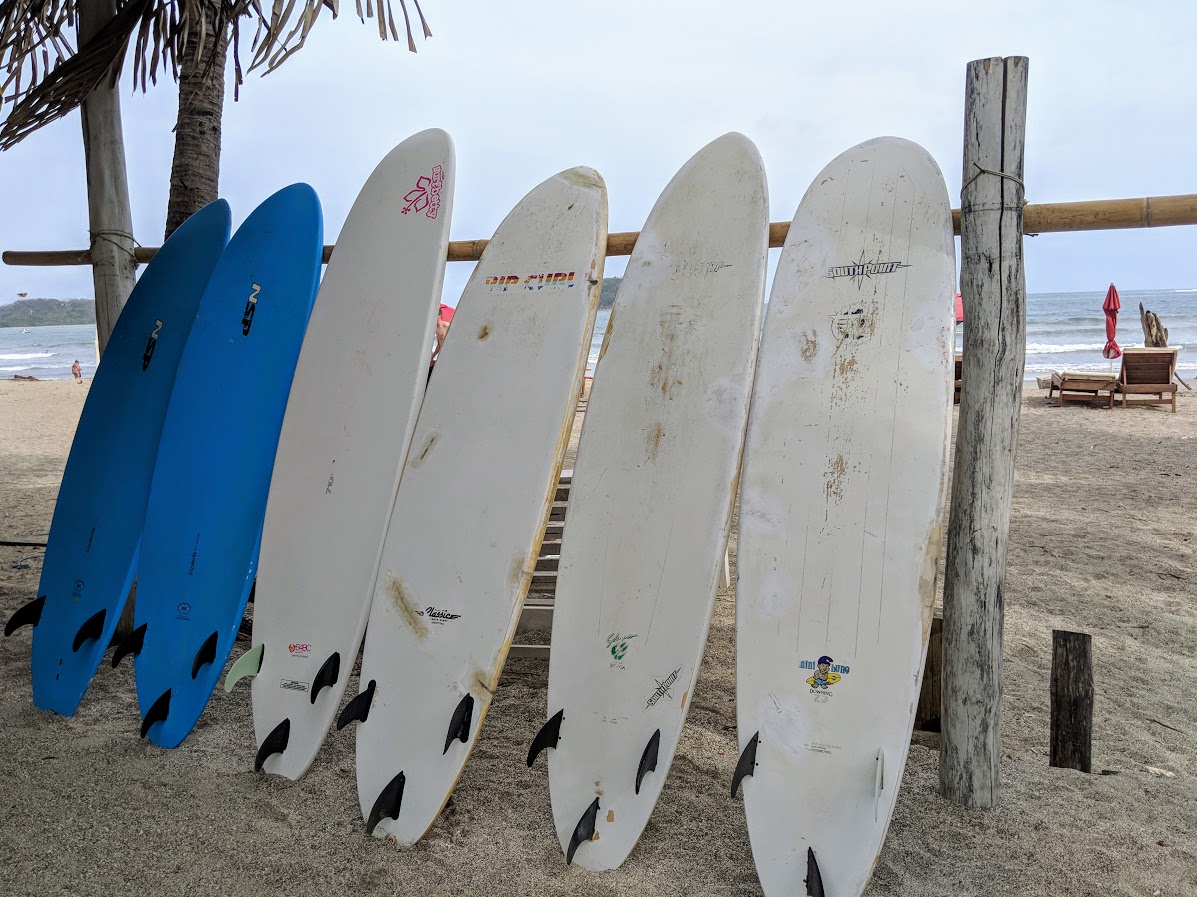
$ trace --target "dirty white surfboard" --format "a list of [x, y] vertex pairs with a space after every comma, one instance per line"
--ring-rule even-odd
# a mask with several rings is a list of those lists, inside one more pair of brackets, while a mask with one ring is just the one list
[[749, 834], [760, 880], [767, 895], [818, 894], [853, 897], [864, 891], [884, 838], [905, 764], [925, 655], [940, 550], [951, 415], [955, 262], [949, 203], [944, 181], [933, 159], [920, 146], [895, 138], [878, 138], [841, 154], [818, 175], [798, 208], [779, 262], [762, 337], [745, 453], [738, 548], [737, 627], [737, 711], [741, 755], [733, 788], [742, 783]]
[[606, 243], [606, 186], [592, 168], [574, 168], [548, 179], [524, 198], [499, 226], [467, 284], [429, 384], [389, 522], [365, 641], [358, 699], [348, 705], [341, 722], [364, 718], [357, 732], [357, 775], [360, 803], [369, 832], [409, 845], [431, 826], [459, 777], [495, 691], [538, 554], [572, 424], [597, 309]]
[[548, 722], [532, 751], [546, 747], [554, 821], [566, 860], [596, 871], [620, 866], [645, 827], [667, 775], [685, 719], [708, 630], [729, 525], [749, 403], [764, 292], [768, 237], [767, 187], [760, 155], [747, 137], [733, 133], [719, 138], [690, 159], [664, 190], [641, 232], [618, 294], [597, 367], [572, 480], [556, 593], [549, 672]]
[[381, 161], [363, 187], [344, 224], [320, 289], [299, 359], [282, 428], [268, 500], [257, 581], [251, 652], [230, 672], [228, 685], [261, 665], [252, 687], [254, 726], [259, 749], [255, 767], [295, 780], [312, 764], [338, 708], [359, 649], [372, 597], [378, 560], [400, 470], [423, 397], [444, 274], [455, 174], [454, 148], [448, 133], [432, 128], [404, 140]]

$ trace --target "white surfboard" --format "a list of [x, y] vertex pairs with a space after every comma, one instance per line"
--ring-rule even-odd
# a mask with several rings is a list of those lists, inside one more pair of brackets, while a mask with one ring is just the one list
[[606, 187], [593, 169], [575, 168], [551, 177], [525, 197], [498, 227], [465, 289], [429, 383], [389, 523], [366, 636], [360, 680], [362, 691], [347, 707], [339, 725], [357, 718], [357, 779], [362, 812], [370, 833], [406, 844], [415, 843], [432, 824], [455, 785], [478, 734], [499, 679], [536, 561], [569, 437], [597, 310], [606, 241]]
[[738, 548], [737, 627], [737, 712], [741, 754], [732, 791], [742, 782], [749, 835], [765, 895], [822, 894], [855, 897], [866, 887], [888, 825], [905, 764], [925, 655], [941, 543], [951, 412], [955, 262], [949, 203], [942, 175], [927, 151], [905, 140], [879, 137], [841, 154], [818, 175], [798, 208], [779, 262], [762, 337], [745, 453]]
[[547, 746], [554, 823], [567, 860], [596, 871], [620, 866], [647, 824], [670, 767], [693, 691], [710, 622], [729, 525], [751, 389], [764, 292], [768, 237], [767, 189], [761, 158], [750, 140], [733, 132], [714, 141], [686, 163], [665, 189], [642, 230], [616, 299], [591, 391], [572, 480], [557, 583], [549, 670], [548, 719], [528, 758]]
[[254, 727], [259, 747], [255, 767], [295, 780], [313, 763], [339, 705], [362, 640], [384, 535], [400, 471], [423, 397], [443, 280], [455, 177], [454, 148], [446, 132], [432, 128], [404, 140], [381, 161], [361, 190], [343, 226], [320, 289], [300, 355], [283, 424], [269, 493], [258, 573], [251, 649], [231, 671], [226, 687], [261, 666], [252, 685]]

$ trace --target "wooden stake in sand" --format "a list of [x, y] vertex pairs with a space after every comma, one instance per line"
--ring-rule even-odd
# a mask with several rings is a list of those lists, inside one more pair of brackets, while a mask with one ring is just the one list
[[1022, 249], [1024, 191], [1023, 170], [1028, 60], [1022, 56], [971, 61], [967, 66], [961, 229], [961, 292], [965, 307], [962, 388], [951, 502], [944, 597], [941, 792], [949, 801], [966, 806], [991, 807], [998, 802], [1002, 681], [1003, 586], [1026, 343], [1026, 293]]
[[1090, 634], [1053, 630], [1053, 649], [1050, 694], [1050, 751], [1049, 764], [1053, 767], [1077, 769], [1086, 773], [1091, 773], [1092, 747], [1092, 720], [1094, 705], [1094, 692]]

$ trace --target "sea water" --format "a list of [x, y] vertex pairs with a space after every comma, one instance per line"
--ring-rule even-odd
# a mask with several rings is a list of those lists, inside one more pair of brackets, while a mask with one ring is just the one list
[[0, 379], [12, 379], [15, 375], [30, 376], [40, 379], [72, 379], [72, 362], [79, 360], [83, 378], [93, 377], [97, 363], [96, 329], [92, 324], [39, 326], [27, 328], [15, 327], [0, 327]]
[[[1028, 295], [1026, 377], [1030, 379], [1058, 369], [1109, 371], [1112, 363], [1100, 355], [1105, 343], [1104, 291], [1097, 292], [1033, 293]], [[78, 357], [85, 377], [92, 377], [97, 362], [94, 325], [66, 325], [27, 328], [0, 328], [0, 379], [10, 379], [15, 374], [46, 379], [70, 379], [72, 362]], [[1123, 347], [1143, 345], [1143, 337], [1138, 308], [1139, 303], [1158, 314], [1169, 331], [1169, 345], [1181, 347], [1178, 369], [1181, 373], [1197, 371], [1197, 289], [1120, 290], [1121, 308], [1115, 340]], [[610, 316], [610, 309], [599, 310], [588, 357], [589, 373], [593, 373]], [[962, 349], [963, 327], [957, 326], [957, 350]], [[1113, 368], [1117, 372], [1119, 362], [1114, 361]]]

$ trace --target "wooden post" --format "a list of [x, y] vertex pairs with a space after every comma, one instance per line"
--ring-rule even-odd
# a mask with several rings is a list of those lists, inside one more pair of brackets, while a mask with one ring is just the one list
[[1077, 769], [1090, 774], [1092, 767], [1092, 720], [1094, 704], [1094, 693], [1091, 648], [1091, 635], [1053, 629], [1053, 647], [1050, 695], [1050, 766]]
[[[98, 351], [102, 355], [117, 319], [135, 283], [132, 227], [118, 87], [106, 79], [85, 99], [81, 110], [88, 197], [91, 260], [96, 304]], [[79, 6], [78, 45], [83, 48], [116, 13], [115, 0], [82, 0]]]
[[963, 183], [961, 199], [961, 291], [965, 310], [961, 399], [952, 490], [944, 598], [941, 793], [953, 803], [975, 807], [994, 807], [999, 794], [1003, 595], [1009, 521], [1025, 359], [1026, 329], [1026, 292], [1022, 253], [1024, 189], [1022, 185], [1028, 61], [1023, 57], [976, 60], [967, 66]]

